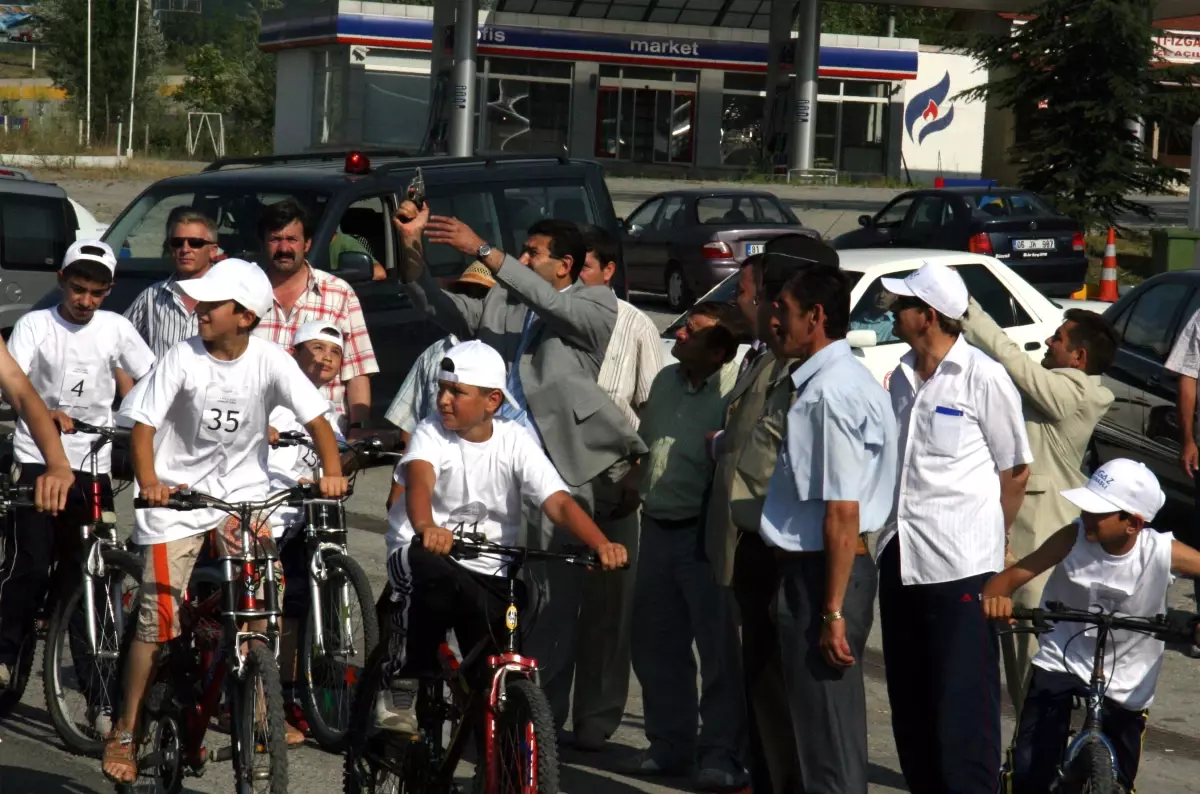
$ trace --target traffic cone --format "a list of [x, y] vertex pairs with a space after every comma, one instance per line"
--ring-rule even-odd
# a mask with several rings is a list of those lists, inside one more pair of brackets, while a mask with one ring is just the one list
[[1117, 259], [1114, 228], [1110, 227], [1101, 272], [1098, 300], [1104, 302], [1115, 302], [1119, 299], [1117, 283]]

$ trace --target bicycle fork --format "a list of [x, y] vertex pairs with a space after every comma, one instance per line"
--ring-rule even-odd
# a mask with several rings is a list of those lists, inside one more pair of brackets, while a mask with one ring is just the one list
[[[82, 525], [81, 532], [85, 556], [83, 570], [83, 598], [85, 613], [85, 630], [92, 658], [116, 661], [120, 650], [102, 650], [96, 620], [96, 603], [95, 582], [105, 580], [106, 568], [102, 552], [103, 544], [96, 536], [97, 530], [106, 524], [102, 509], [101, 488], [93, 455], [91, 490], [91, 510], [90, 523]], [[120, 592], [113, 593], [110, 589], [105, 609], [111, 609], [115, 632], [118, 642], [124, 632], [123, 622], [124, 612]]]

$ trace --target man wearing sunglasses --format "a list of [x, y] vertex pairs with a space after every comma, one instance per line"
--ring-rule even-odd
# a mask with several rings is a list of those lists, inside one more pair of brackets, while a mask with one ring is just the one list
[[198, 334], [197, 320], [192, 311], [192, 305], [175, 287], [177, 282], [201, 277], [208, 272], [218, 251], [216, 223], [201, 213], [187, 208], [175, 215], [169, 223], [164, 247], [174, 263], [175, 273], [169, 278], [151, 285], [138, 296], [124, 314], [157, 357], [179, 342]]

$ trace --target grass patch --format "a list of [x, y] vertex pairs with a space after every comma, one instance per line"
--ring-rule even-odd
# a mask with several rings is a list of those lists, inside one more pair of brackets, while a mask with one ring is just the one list
[[183, 161], [166, 161], [149, 158], [136, 158], [122, 167], [112, 168], [74, 167], [31, 167], [30, 169], [39, 179], [51, 182], [64, 179], [111, 181], [140, 180], [154, 180], [196, 173], [203, 169], [208, 161], [187, 162]]
[[[1154, 274], [1151, 253], [1151, 237], [1148, 231], [1131, 230], [1117, 236], [1116, 245], [1118, 260], [1118, 284], [1136, 285]], [[1099, 284], [1104, 253], [1107, 243], [1107, 231], [1100, 233], [1093, 233], [1086, 236], [1086, 250], [1089, 261], [1086, 284]]]

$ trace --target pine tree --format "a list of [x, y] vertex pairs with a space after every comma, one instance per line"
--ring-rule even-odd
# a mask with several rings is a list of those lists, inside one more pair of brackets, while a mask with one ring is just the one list
[[1136, 124], [1157, 122], [1166, 134], [1176, 133], [1200, 116], [1200, 68], [1190, 65], [1168, 65], [1158, 52], [1151, 23], [1154, 0], [1045, 0], [1027, 11], [1033, 18], [1009, 33], [976, 37], [968, 49], [989, 72], [989, 82], [962, 97], [982, 98], [991, 94], [1001, 107], [1014, 111], [1019, 129], [1027, 130], [1011, 153], [1021, 164], [1019, 185], [1051, 199], [1061, 211], [1093, 227], [1109, 225], [1131, 212], [1150, 219], [1153, 210], [1133, 196], [1165, 192], [1174, 181], [1186, 181], [1185, 173], [1153, 161], [1149, 147], [1138, 140]]

